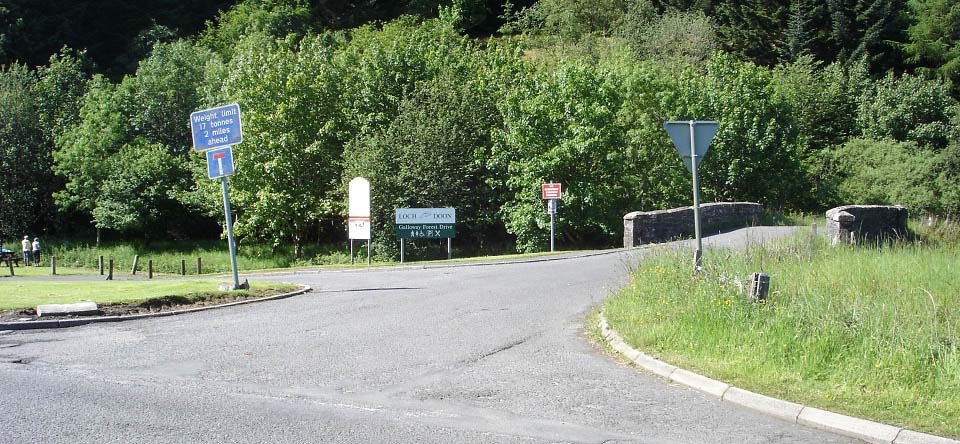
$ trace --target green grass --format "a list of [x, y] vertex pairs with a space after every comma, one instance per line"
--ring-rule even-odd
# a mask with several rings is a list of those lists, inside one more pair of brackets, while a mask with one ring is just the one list
[[825, 222], [825, 212], [791, 212], [765, 211], [761, 218], [760, 225], [785, 226], [804, 226], [808, 227], [814, 224], [823, 227]]
[[[225, 293], [218, 291], [218, 282], [193, 280], [181, 281], [103, 281], [81, 282], [56, 282], [14, 281], [10, 280], [0, 285], [0, 309], [4, 310], [36, 307], [40, 304], [55, 304], [74, 303], [87, 300], [103, 304], [126, 303], [140, 302], [156, 298], [181, 297], [191, 300], [198, 300]], [[230, 294], [240, 295], [276, 293], [295, 290], [296, 285], [265, 282], [252, 282], [250, 291], [230, 292]]]
[[[50, 266], [48, 265], [37, 267], [25, 267], [27, 266], [14, 267], [14, 276], [19, 277], [33, 277], [52, 276]], [[57, 271], [57, 276], [73, 276], [95, 274], [97, 270], [69, 267], [60, 267], [58, 264]], [[4, 263], [0, 269], [0, 278], [6, 278], [10, 277], [10, 270]]]
[[[803, 237], [777, 246], [755, 246], [743, 252], [708, 251], [704, 259], [705, 268], [698, 278], [691, 277], [688, 252], [667, 253], [645, 262], [636, 270], [632, 285], [606, 303], [605, 312], [611, 324], [631, 344], [666, 361], [752, 391], [808, 405], [940, 435], [960, 437], [960, 323], [960, 295], [957, 271], [960, 267], [960, 245], [924, 233], [917, 242], [881, 247], [831, 247], [822, 239], [811, 250]], [[745, 296], [749, 272], [766, 271], [771, 277], [771, 296], [766, 304], [752, 304]]]
[[[201, 270], [203, 274], [229, 272], [231, 268], [229, 252], [225, 241], [189, 241], [140, 243], [130, 242], [105, 243], [100, 247], [84, 242], [50, 240], [47, 244], [47, 256], [57, 256], [58, 268], [63, 267], [97, 270], [99, 256], [104, 256], [105, 262], [114, 259], [115, 272], [129, 272], [133, 265], [134, 256], [139, 255], [138, 270], [146, 272], [148, 261], [152, 260], [155, 272], [160, 273], [179, 274], [182, 260], [186, 261], [187, 273], [193, 275], [197, 270], [197, 257], [202, 259]], [[349, 264], [349, 255], [340, 245], [311, 245], [306, 247], [303, 258], [297, 260], [288, 248], [276, 248], [260, 243], [242, 243], [238, 248], [238, 267], [242, 270], [274, 269], [327, 264]]]
[[[139, 255], [138, 273], [146, 273], [148, 261], [153, 261], [154, 272], [159, 274], [180, 275], [181, 260], [186, 261], [187, 275], [197, 275], [197, 258], [202, 258], [201, 274], [217, 274], [228, 273], [231, 269], [230, 258], [225, 241], [185, 241], [155, 242], [145, 245], [135, 242], [120, 242], [104, 243], [100, 248], [85, 242], [52, 240], [45, 243], [47, 250], [42, 267], [15, 267], [16, 276], [49, 276], [49, 257], [57, 256], [59, 276], [96, 273], [99, 256], [104, 256], [106, 262], [114, 258], [114, 273], [129, 273], [132, 267], [134, 256]], [[241, 244], [238, 249], [238, 266], [241, 272], [260, 271], [278, 271], [292, 269], [327, 267], [366, 267], [366, 249], [359, 241], [356, 245], [356, 263], [351, 265], [347, 246], [337, 244], [305, 246], [303, 259], [295, 259], [289, 248], [273, 248], [266, 244], [249, 242]], [[462, 245], [454, 251], [454, 262], [485, 260], [504, 260], [535, 257], [559, 253], [498, 254], [510, 249], [502, 244], [481, 248], [473, 246], [465, 250]], [[406, 264], [445, 263], [446, 247], [436, 242], [409, 242]], [[399, 265], [399, 262], [384, 262], [375, 260], [372, 265], [382, 266]], [[0, 277], [10, 276], [4, 267], [0, 272]]]

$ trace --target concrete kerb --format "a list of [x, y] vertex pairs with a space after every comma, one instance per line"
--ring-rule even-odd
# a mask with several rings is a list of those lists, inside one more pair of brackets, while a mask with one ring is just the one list
[[859, 418], [851, 417], [750, 392], [671, 365], [643, 353], [630, 347], [617, 332], [610, 328], [603, 312], [600, 312], [599, 323], [601, 334], [611, 347], [628, 358], [636, 366], [668, 380], [717, 397], [722, 401], [729, 402], [788, 422], [822, 429], [874, 443], [883, 444], [960, 444], [960, 440], [931, 435]]
[[239, 301], [222, 304], [162, 312], [138, 314], [121, 316], [108, 316], [51, 320], [20, 321], [12, 322], [0, 322], [0, 331], [7, 330], [17, 330], [63, 328], [85, 325], [93, 323], [118, 322], [150, 318], [172, 316], [253, 303], [287, 298], [303, 294], [313, 290], [307, 285], [299, 284], [300, 288], [294, 291], [266, 297]]

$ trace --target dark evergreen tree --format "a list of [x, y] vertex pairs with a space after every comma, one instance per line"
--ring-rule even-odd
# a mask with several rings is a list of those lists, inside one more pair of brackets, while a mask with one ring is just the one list
[[815, 41], [815, 36], [812, 22], [813, 16], [811, 9], [806, 0], [796, 0], [791, 3], [787, 22], [787, 26], [784, 37], [784, 43], [781, 48], [781, 57], [784, 61], [791, 62], [798, 60], [801, 56], [811, 54], [813, 45]]
[[831, 47], [831, 59], [846, 62], [865, 59], [873, 72], [882, 72], [892, 68], [897, 70], [902, 68], [899, 57], [892, 57], [898, 54], [898, 43], [904, 40], [905, 23], [902, 18], [904, 3], [899, 0], [828, 0], [827, 5], [831, 24], [829, 39]]
[[757, 0], [735, 1], [727, 0], [716, 4], [715, 18], [719, 26], [718, 32], [721, 43], [726, 50], [762, 65], [773, 65], [779, 60], [780, 46], [784, 39], [784, 32], [787, 27], [789, 12], [789, 2], [782, 0]]
[[960, 4], [954, 0], [913, 0], [908, 2], [907, 16], [910, 23], [908, 30], [908, 43], [903, 47], [908, 57], [907, 61], [917, 67], [922, 71], [952, 82], [954, 97], [960, 96]]

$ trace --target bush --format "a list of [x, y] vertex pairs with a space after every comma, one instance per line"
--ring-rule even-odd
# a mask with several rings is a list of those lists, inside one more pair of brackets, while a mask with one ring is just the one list
[[915, 142], [898, 142], [886, 140], [855, 139], [837, 148], [831, 156], [838, 179], [839, 204], [871, 204], [902, 205], [915, 212], [936, 212], [941, 208], [935, 188], [935, 172], [936, 154], [926, 149], [920, 148]]
[[501, 212], [507, 231], [517, 237], [517, 249], [525, 252], [541, 250], [548, 245], [549, 221], [540, 192], [540, 184], [550, 181], [563, 182], [564, 191], [557, 228], [567, 243], [610, 245], [622, 230], [623, 209], [631, 207], [633, 193], [629, 172], [636, 163], [635, 151], [625, 149], [625, 129], [618, 121], [618, 111], [622, 105], [622, 97], [618, 90], [621, 81], [608, 72], [572, 62], [552, 72], [539, 73], [532, 79], [521, 84], [500, 106], [504, 121], [504, 130], [497, 133], [493, 162], [507, 173], [504, 185], [509, 197]]
[[949, 88], [941, 82], [926, 80], [918, 76], [908, 75], [897, 77], [890, 74], [877, 82], [873, 87], [865, 89], [860, 101], [860, 109], [857, 117], [859, 126], [863, 129], [864, 137], [875, 139], [889, 138], [898, 141], [913, 141], [920, 145], [938, 149], [944, 148], [957, 137], [957, 129], [950, 124], [960, 111], [955, 99], [950, 97]]

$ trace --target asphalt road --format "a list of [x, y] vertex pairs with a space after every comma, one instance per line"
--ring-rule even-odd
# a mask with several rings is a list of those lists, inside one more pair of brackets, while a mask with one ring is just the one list
[[[178, 316], [56, 330], [0, 332], [0, 443], [388, 443], [563, 442], [586, 443], [836, 443], [857, 441], [759, 415], [692, 390], [670, 384], [608, 356], [586, 334], [584, 320], [595, 306], [626, 283], [628, 273], [650, 249], [552, 261], [499, 265], [290, 274], [282, 279], [310, 284], [316, 291], [288, 299]], [[783, 228], [753, 228], [712, 237], [707, 245], [737, 245], [786, 232]]]

